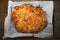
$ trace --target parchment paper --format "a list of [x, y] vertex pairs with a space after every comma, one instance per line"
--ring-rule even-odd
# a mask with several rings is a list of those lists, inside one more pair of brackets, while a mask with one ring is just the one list
[[[37, 1], [25, 2], [15, 2], [9, 1], [8, 4], [8, 13], [4, 23], [4, 35], [3, 39], [7, 37], [13, 38], [18, 37], [31, 36], [42, 38], [44, 38], [49, 37], [53, 35], [53, 26], [52, 22], [53, 14], [53, 1]], [[11, 13], [14, 9], [14, 7], [19, 5], [19, 6], [23, 4], [30, 4], [34, 6], [35, 6], [35, 7], [40, 5], [41, 8], [42, 6], [42, 8], [46, 13], [47, 18], [48, 22], [47, 27], [39, 33], [37, 34], [33, 34], [35, 35], [31, 34], [19, 33], [16, 31], [14, 27], [15, 27], [11, 19]]]

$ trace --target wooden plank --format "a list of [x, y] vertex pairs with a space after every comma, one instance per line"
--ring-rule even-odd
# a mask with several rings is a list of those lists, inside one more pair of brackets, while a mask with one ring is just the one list
[[[33, 38], [35, 37], [31, 38], [33, 37], [27, 38], [28, 37], [22, 38], [12, 38], [14, 39], [8, 38], [4, 40], [19, 40], [17, 39], [22, 40], [36, 40], [34, 39], [39, 40], [60, 40], [60, 1], [54, 1], [54, 38], [47, 39], [47, 38], [42, 39], [40, 38]], [[4, 1], [6, 0], [2, 1], [0, 1], [1, 4], [3, 5], [4, 5], [4, 11], [6, 12], [1, 11], [3, 10], [1, 9], [0, 16], [0, 39], [3, 40], [1, 38], [3, 37], [4, 31], [4, 20], [7, 15], [7, 10], [8, 4], [8, 0]], [[6, 6], [5, 4], [6, 2]], [[0, 6], [1, 7], [1, 5]]]
[[60, 1], [54, 1], [54, 12], [57, 12], [55, 11], [60, 12], [60, 7], [59, 3], [60, 5]]

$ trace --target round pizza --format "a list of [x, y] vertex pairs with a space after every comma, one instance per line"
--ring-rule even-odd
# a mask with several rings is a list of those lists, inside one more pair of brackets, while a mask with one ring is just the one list
[[46, 27], [47, 23], [47, 18], [44, 11], [39, 7], [35, 7], [31, 5], [23, 5], [19, 6], [15, 6], [13, 12], [12, 11], [12, 16], [11, 17], [17, 31], [17, 32], [28, 33], [37, 33], [41, 31]]

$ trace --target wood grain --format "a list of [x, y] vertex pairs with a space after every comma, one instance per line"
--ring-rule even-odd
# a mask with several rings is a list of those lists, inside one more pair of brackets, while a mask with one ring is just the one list
[[[60, 40], [60, 1], [58, 1], [54, 0], [54, 21], [53, 19], [54, 23], [54, 37], [52, 38], [43, 38], [45, 39], [31, 37], [30, 38], [24, 37], [26, 38], [20, 37], [22, 38], [18, 37], [20, 38], [12, 38], [14, 39], [10, 38], [6, 38], [5, 40]], [[0, 13], [0, 40], [2, 40], [2, 39], [4, 32], [4, 20], [7, 15], [7, 10], [8, 4], [8, 0], [4, 1], [5, 0], [1, 1], [0, 2], [0, 10], [1, 8]]]

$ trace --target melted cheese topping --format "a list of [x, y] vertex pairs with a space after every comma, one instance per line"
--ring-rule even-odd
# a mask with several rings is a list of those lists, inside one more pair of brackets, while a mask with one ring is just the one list
[[45, 15], [43, 10], [40, 8], [34, 7], [30, 5], [24, 5], [20, 6], [16, 6], [12, 14], [12, 19], [14, 23], [17, 30], [17, 31], [27, 33], [35, 33], [39, 32], [45, 27], [47, 23], [47, 19]]

